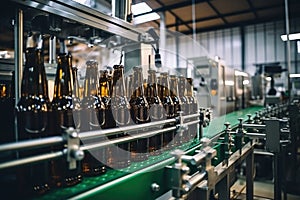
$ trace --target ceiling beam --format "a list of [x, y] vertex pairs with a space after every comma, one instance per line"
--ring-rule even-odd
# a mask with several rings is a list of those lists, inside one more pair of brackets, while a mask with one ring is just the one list
[[249, 0], [247, 0], [247, 2], [250, 8], [255, 16], [256, 20], [258, 17], [257, 11], [253, 5], [253, 3]]
[[222, 15], [219, 11], [219, 10], [215, 8], [215, 7], [212, 3], [208, 1], [207, 4], [212, 8], [219, 18], [221, 18], [224, 23], [227, 24], [228, 24], [228, 22]]
[[[250, 9], [245, 9], [247, 10], [238, 11], [230, 13], [218, 15], [216, 16], [205, 17], [196, 19], [195, 22], [201, 22], [209, 20], [217, 19], [221, 17], [220, 16], [224, 18], [227, 17], [237, 15], [248, 13], [253, 11]], [[282, 4], [278, 4], [271, 6], [267, 6], [255, 9], [258, 11], [269, 9], [280, 7], [282, 7]], [[193, 20], [187, 20], [189, 21], [184, 21], [184, 24], [188, 24], [193, 23]], [[170, 24], [166, 26], [168, 28], [176, 26], [176, 23], [172, 24]]]
[[[197, 33], [213, 31], [229, 28], [239, 27], [248, 25], [252, 25], [262, 23], [266, 23], [272, 21], [280, 20], [283, 18], [279, 16], [277, 17], [279, 18], [262, 19], [260, 20], [256, 19], [240, 22], [233, 23], [220, 25], [216, 26], [209, 27], [203, 28], [198, 28], [196, 29]], [[181, 31], [182, 34], [186, 35], [190, 35], [194, 32], [190, 31], [186, 30], [187, 31]]]
[[[184, 25], [190, 30], [193, 30], [192, 27], [191, 28], [188, 24], [184, 23], [184, 21], [175, 13], [170, 9], [171, 10], [164, 10], [169, 12], [175, 17], [175, 21], [178, 22], [179, 22]], [[160, 0], [156, 0], [158, 4], [159, 3], [162, 7], [166, 7], [165, 6]], [[160, 11], [163, 12], [165, 11]]]

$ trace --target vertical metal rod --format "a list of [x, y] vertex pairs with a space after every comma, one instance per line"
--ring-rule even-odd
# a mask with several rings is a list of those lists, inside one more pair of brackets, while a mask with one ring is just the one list
[[274, 156], [274, 176], [273, 174], [274, 178], [274, 200], [281, 200], [281, 183], [280, 166], [280, 157], [279, 153], [275, 153]]
[[197, 40], [196, 37], [196, 21], [195, 23], [196, 17], [196, 13], [195, 4], [195, 0], [192, 0], [192, 14], [193, 28], [193, 40], [196, 41]]
[[289, 26], [289, 17], [288, 4], [288, 0], [285, 0], [285, 17], [286, 27], [287, 43], [287, 47], [286, 45], [287, 51], [287, 75], [288, 85], [289, 99], [289, 103], [291, 100], [291, 84], [289, 75], [291, 71], [291, 52], [290, 48], [289, 31], [290, 33]]
[[[15, 73], [15, 104], [16, 106], [18, 102], [21, 95], [21, 81], [22, 77], [23, 59], [23, 10], [19, 9], [16, 9], [16, 16], [14, 26], [14, 51]], [[17, 121], [15, 117], [15, 136], [17, 142], [18, 140]]]
[[229, 200], [230, 198], [230, 189], [229, 178], [229, 174], [227, 174], [219, 183], [219, 199], [222, 200]]
[[254, 163], [254, 159], [253, 146], [251, 152], [247, 157], [246, 160], [246, 199], [249, 200], [253, 200], [253, 171]]
[[[161, 12], [159, 13], [160, 15], [160, 42], [159, 47], [160, 45], [160, 50], [162, 50], [163, 50], [163, 52], [165, 51], [166, 47], [165, 48], [166, 44], [166, 25], [165, 12]], [[162, 63], [163, 64], [165, 64], [165, 61], [164, 63], [162, 59]], [[160, 51], [161, 55], [162, 53], [161, 51]], [[162, 58], [164, 57], [162, 54], [162, 57]]]
[[[176, 33], [175, 38], [176, 54], [176, 67], [179, 68], [179, 47], [180, 43], [179, 39], [179, 35]], [[176, 30], [175, 28], [176, 32], [180, 32], [179, 31], [179, 26], [178, 28], [179, 21], [177, 17], [176, 19]]]
[[56, 63], [56, 36], [52, 36], [51, 38], [50, 36], [49, 43], [49, 64], [51, 64], [55, 65]]

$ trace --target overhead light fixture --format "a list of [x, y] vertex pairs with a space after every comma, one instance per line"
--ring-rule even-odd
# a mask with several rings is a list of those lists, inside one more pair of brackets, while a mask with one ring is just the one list
[[[293, 34], [289, 34], [289, 40], [300, 40], [300, 33], [295, 33]], [[287, 41], [287, 35], [281, 35], [281, 37], [282, 41]]]
[[292, 78], [300, 78], [300, 74], [290, 74], [289, 77]]
[[265, 77], [266, 81], [271, 81], [273, 79], [270, 77], [266, 77], [266, 79]]
[[[133, 18], [133, 22], [135, 25], [151, 21], [153, 21], [161, 18], [160, 17], [156, 12], [149, 13], [149, 12], [153, 11], [152, 10], [147, 3], [143, 2], [141, 3], [140, 3], [132, 5], [132, 11], [133, 15], [140, 15], [138, 16]], [[144, 13], [148, 13], [148, 14], [144, 14]]]
[[248, 77], [248, 74], [246, 72], [236, 71], [235, 72], [235, 76], [241, 76]]
[[244, 80], [243, 83], [243, 85], [247, 85], [251, 82], [248, 80]]

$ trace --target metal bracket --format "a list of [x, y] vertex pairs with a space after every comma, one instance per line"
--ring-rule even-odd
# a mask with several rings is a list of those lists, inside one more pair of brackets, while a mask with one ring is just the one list
[[64, 151], [67, 156], [67, 160], [69, 164], [69, 169], [76, 169], [77, 167], [77, 161], [79, 161], [83, 159], [84, 157], [84, 153], [80, 148], [80, 139], [79, 139], [77, 130], [72, 127], [70, 127], [65, 130], [64, 137], [66, 139], [67, 143], [67, 147]]

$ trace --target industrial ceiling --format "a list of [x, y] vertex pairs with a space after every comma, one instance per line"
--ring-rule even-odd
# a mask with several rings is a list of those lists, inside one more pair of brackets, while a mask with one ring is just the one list
[[[133, 3], [145, 2], [152, 8], [152, 12], [164, 12], [165, 16], [166, 28], [173, 31], [178, 31], [187, 34], [193, 33], [193, 25], [196, 27], [195, 32], [204, 32], [213, 30], [246, 25], [267, 22], [285, 19], [285, 13], [284, 0], [151, 0], [145, 1], [137, 0]], [[300, 0], [288, 0], [289, 10], [289, 19], [300, 17]], [[156, 20], [143, 25], [144, 26], [149, 26], [158, 27], [160, 23], [160, 20]], [[195, 12], [193, 18], [193, 7]]]

